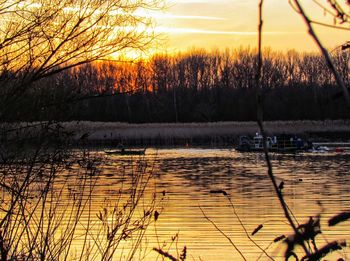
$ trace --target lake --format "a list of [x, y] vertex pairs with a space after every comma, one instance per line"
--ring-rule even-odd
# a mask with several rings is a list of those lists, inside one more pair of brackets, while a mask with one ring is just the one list
[[[286, 243], [273, 241], [280, 236], [290, 237], [294, 233], [288, 224], [267, 173], [266, 163], [262, 153], [240, 153], [232, 149], [206, 148], [164, 148], [160, 149], [147, 149], [146, 155], [138, 156], [107, 155], [103, 150], [69, 151], [75, 155], [66, 159], [63, 168], [39, 161], [28, 169], [27, 163], [4, 167], [4, 181], [16, 188], [23, 177], [18, 173], [29, 174], [28, 185], [19, 197], [5, 186], [1, 189], [1, 221], [9, 213], [10, 221], [3, 224], [5, 233], [17, 253], [26, 254], [31, 252], [36, 258], [42, 254], [52, 260], [102, 260], [129, 260], [171, 260], [163, 256], [179, 258], [184, 251], [188, 260], [285, 260]], [[350, 153], [326, 152], [328, 153], [271, 154], [273, 169], [278, 184], [284, 184], [282, 191], [296, 224], [301, 225], [309, 221], [311, 216], [315, 220], [320, 219], [321, 234], [317, 235], [316, 246], [320, 248], [333, 240], [350, 240], [350, 219], [330, 227], [327, 222], [337, 214], [350, 211]], [[350, 260], [349, 247], [335, 252], [323, 260]], [[7, 212], [11, 202], [16, 202], [13, 212]], [[294, 250], [302, 257], [302, 248]], [[153, 249], [163, 250], [162, 257]], [[258, 227], [262, 228], [252, 235]]]
[[[108, 156], [93, 193], [93, 211], [101, 210], [101, 205], [107, 198], [111, 200], [120, 186], [121, 177], [120, 173], [141, 160], [154, 175], [149, 184], [148, 192], [156, 191], [158, 196], [164, 195], [164, 199], [158, 209], [160, 214], [156, 223], [149, 226], [145, 238], [147, 245], [143, 258], [147, 260], [162, 260], [151, 248], [160, 247], [176, 257], [186, 245], [187, 260], [244, 260], [235, 248], [240, 250], [247, 260], [270, 260], [247, 236], [245, 229], [252, 240], [276, 260], [283, 260], [285, 246], [282, 242], [272, 243], [277, 236], [292, 234], [268, 177], [263, 155], [259, 153], [241, 153], [228, 149], [188, 148], [175, 148], [173, 149], [148, 149], [145, 156]], [[328, 227], [328, 219], [343, 211], [350, 211], [350, 154], [324, 153], [304, 154], [295, 155], [271, 154], [274, 173], [278, 182], [284, 182], [283, 193], [290, 209], [299, 224], [307, 222], [310, 216], [320, 215], [322, 234], [318, 236], [318, 247], [335, 239], [350, 239], [350, 221], [346, 221], [334, 227]], [[341, 251], [331, 254], [330, 258], [343, 257], [346, 261], [347, 251]], [[262, 223], [263, 228], [252, 237], [251, 232]], [[227, 197], [221, 193], [213, 193], [221, 190], [227, 193]], [[96, 153], [102, 155], [101, 151]]]

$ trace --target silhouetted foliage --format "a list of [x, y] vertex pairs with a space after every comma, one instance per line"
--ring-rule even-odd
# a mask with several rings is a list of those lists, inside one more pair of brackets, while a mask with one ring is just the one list
[[[113, 87], [115, 77], [110, 78], [105, 77], [102, 82], [98, 75], [111, 69], [101, 66], [97, 75], [96, 67], [92, 68], [90, 63], [98, 60], [122, 55], [131, 51], [145, 51], [155, 41], [155, 34], [152, 28], [154, 24], [154, 19], [150, 17], [141, 17], [135, 12], [139, 9], [148, 10], [158, 10], [163, 8], [163, 1], [124, 0], [100, 1], [90, 0], [82, 1], [60, 0], [42, 1], [38, 2], [34, 0], [15, 0], [13, 1], [0, 1], [0, 18], [1, 22], [0, 43], [0, 121], [14, 121], [18, 119], [47, 118], [51, 115], [61, 117], [54, 112], [61, 112], [64, 107], [55, 108], [51, 107], [49, 112], [42, 112], [44, 106], [52, 100], [59, 104], [73, 97], [67, 96], [67, 90], [72, 91], [72, 85], [76, 91], [83, 89], [102, 91], [98, 89], [103, 85], [103, 90]], [[86, 65], [79, 69], [84, 77], [84, 79], [73, 74], [59, 73], [80, 65]], [[25, 109], [28, 105], [36, 111], [30, 111]], [[139, 26], [146, 30], [138, 30]], [[36, 114], [40, 114], [39, 118]]]
[[[256, 120], [255, 92], [253, 86], [256, 67], [256, 51], [249, 49], [237, 49], [239, 50], [213, 51], [194, 50], [185, 54], [169, 55], [157, 55], [148, 61], [143, 61], [132, 63], [98, 62], [77, 67], [37, 82], [34, 88], [28, 90], [19, 103], [13, 104], [13, 109], [18, 112], [14, 120], [77, 120], [139, 122], [179, 122], [236, 121]], [[309, 119], [314, 120], [348, 118], [345, 101], [342, 97], [330, 71], [320, 55], [312, 53], [299, 53], [292, 50], [285, 53], [274, 52], [267, 48], [264, 52], [264, 61], [262, 71], [264, 120], [296, 120]], [[348, 85], [350, 77], [349, 72], [350, 53], [341, 51], [333, 53], [336, 64]]]
[[334, 226], [349, 219], [350, 219], [350, 212], [343, 212], [333, 217], [328, 221], [328, 225], [330, 226]]

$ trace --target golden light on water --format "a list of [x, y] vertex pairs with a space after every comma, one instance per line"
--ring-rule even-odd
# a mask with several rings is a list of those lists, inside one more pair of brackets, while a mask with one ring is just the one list
[[[248, 260], [255, 260], [260, 257], [264, 260], [268, 260], [260, 249], [252, 243], [252, 239], [277, 260], [284, 260], [284, 252], [287, 246], [282, 242], [272, 242], [275, 238], [282, 235], [289, 236], [292, 231], [285, 219], [281, 208], [265, 173], [263, 165], [264, 160], [261, 154], [242, 154], [225, 149], [165, 149], [157, 151], [150, 149], [145, 159], [155, 175], [150, 181], [142, 201], [141, 208], [148, 205], [155, 191], [159, 200], [164, 194], [164, 201], [156, 208], [160, 214], [158, 220], [149, 225], [139, 251], [145, 255], [145, 260], [155, 260], [158, 254], [151, 249], [159, 247], [176, 256], [186, 245], [189, 257], [206, 260], [241, 260], [240, 255], [228, 240], [229, 237]], [[346, 166], [347, 157], [332, 161], [332, 155], [316, 156], [301, 155], [297, 158], [281, 155], [273, 159], [274, 164], [283, 158], [285, 164], [275, 168], [276, 177], [286, 182], [285, 196], [291, 210], [300, 224], [307, 221], [310, 216], [315, 216], [321, 213], [322, 233], [317, 242], [320, 246], [334, 239], [347, 239], [349, 228], [346, 223], [332, 229], [327, 228], [327, 219], [343, 209], [349, 209], [349, 202], [345, 203], [335, 195], [340, 191], [344, 198], [349, 194], [344, 185], [341, 189], [338, 184], [343, 180], [338, 174], [337, 166], [341, 166], [342, 171]], [[102, 167], [102, 172], [94, 190], [90, 212], [92, 225], [91, 237], [96, 239], [100, 230], [98, 216], [106, 199], [112, 203], [119, 202], [118, 190], [124, 186], [128, 189], [130, 174], [126, 175], [126, 183], [122, 184], [123, 177], [120, 172], [123, 165], [128, 169], [130, 164], [137, 162], [139, 158], [113, 156], [109, 158], [110, 163]], [[133, 243], [133, 239], [122, 241], [116, 256], [127, 252]], [[335, 178], [325, 174], [318, 180], [314, 177], [321, 175], [314, 172], [329, 164], [332, 166], [330, 172]], [[231, 202], [221, 194], [211, 194], [210, 190], [221, 188], [227, 192]], [[75, 239], [74, 246], [78, 253], [84, 239], [83, 235]], [[263, 225], [262, 229], [249, 240], [249, 236], [258, 225]], [[342, 251], [332, 253], [331, 257], [342, 257]], [[87, 221], [87, 216], [83, 216], [81, 224]], [[296, 249], [297, 253], [302, 254], [302, 249]], [[289, 172], [291, 168], [295, 169], [293, 173]], [[214, 227], [213, 222], [221, 231]], [[315, 161], [310, 161], [310, 157]], [[222, 231], [227, 237], [223, 236]]]

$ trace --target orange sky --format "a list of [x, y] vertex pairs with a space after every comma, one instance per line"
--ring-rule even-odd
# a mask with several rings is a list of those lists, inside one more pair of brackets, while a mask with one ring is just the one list
[[[166, 40], [162, 44], [161, 49], [165, 49], [169, 52], [187, 50], [194, 47], [210, 49], [217, 48], [234, 48], [250, 46], [256, 46], [257, 38], [257, 26], [258, 0], [168, 0], [169, 8], [162, 13], [157, 13], [157, 32], [164, 33]], [[276, 50], [295, 49], [299, 51], [312, 51], [317, 50], [316, 46], [307, 33], [305, 25], [302, 19], [292, 8], [288, 3], [288, 0], [265, 0], [264, 9], [264, 32], [263, 45], [271, 47]], [[345, 41], [350, 40], [350, 31], [337, 30], [316, 26], [315, 28], [325, 46], [329, 48], [333, 48], [344, 43]], [[329, 14], [325, 16], [324, 11], [315, 4], [313, 0], [300, 0], [310, 17], [326, 22], [333, 23], [333, 19]], [[324, 4], [327, 0], [318, 0]]]

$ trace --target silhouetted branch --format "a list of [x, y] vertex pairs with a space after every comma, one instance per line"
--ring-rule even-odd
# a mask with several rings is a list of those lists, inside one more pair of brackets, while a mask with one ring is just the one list
[[165, 251], [159, 248], [153, 248], [153, 250], [160, 254], [162, 256], [169, 259], [169, 260], [174, 261], [178, 261], [178, 259], [176, 258], [168, 252]]
[[334, 25], [329, 24], [310, 19], [310, 23], [316, 24], [319, 25], [326, 27], [329, 27], [330, 28], [343, 30], [350, 31], [350, 27], [345, 27]]
[[[274, 260], [266, 251], [265, 249], [264, 249], [255, 242], [256, 241], [252, 239], [245, 227], [242, 221], [236, 211], [232, 201], [230, 197], [226, 194], [225, 196], [228, 200], [234, 213], [234, 214], [239, 222], [245, 233], [248, 239], [257, 247], [262, 251], [262, 253], [266, 255], [269, 259]], [[260, 225], [260, 228], [255, 230], [252, 234], [253, 235], [260, 229], [264, 226]]]
[[109, 1], [105, 0], [99, 1], [92, 0], [82, 1], [59, 0], [43, 1], [39, 4], [34, 1], [23, 1], [17, 0], [10, 3], [0, 2], [0, 19], [2, 23], [0, 39], [0, 78], [1, 82], [0, 119], [12, 113], [10, 104], [20, 103], [20, 97], [33, 87], [33, 83], [74, 67], [102, 59], [108, 59], [112, 56], [121, 56], [121, 54], [132, 50], [145, 51], [152, 45], [157, 36], [153, 30], [154, 20], [151, 16], [140, 16], [135, 12], [140, 9], [149, 10], [159, 10], [163, 8], [162, 0], [155, 0], [151, 1], [143, 0], [134, 1], [130, 0], [122, 1], [117, 0]]
[[243, 254], [236, 245], [231, 239], [230, 237], [226, 235], [226, 233], [221, 230], [205, 213], [201, 207], [199, 206], [200, 209], [202, 213], [206, 220], [207, 220], [215, 227], [217, 231], [221, 233], [230, 243], [236, 250], [244, 260], [247, 260]]
[[332, 59], [326, 49], [324, 48], [315, 32], [311, 24], [311, 20], [309, 19], [301, 5], [298, 0], [294, 0], [294, 2], [298, 11], [298, 12], [302, 17], [308, 29], [308, 31], [310, 35], [314, 40], [322, 53], [325, 59], [328, 66], [332, 72], [338, 85], [342, 88], [343, 94], [349, 108], [350, 108], [350, 96], [346, 86], [342, 78], [336, 68], [332, 60]]
[[[275, 191], [278, 197], [280, 203], [284, 212], [285, 216], [296, 235], [300, 234], [288, 210], [288, 208], [281, 191], [278, 186], [275, 177], [273, 173], [273, 169], [271, 161], [269, 155], [267, 147], [267, 137], [264, 129], [263, 118], [263, 103], [261, 78], [262, 72], [262, 39], [263, 17], [263, 0], [260, 0], [259, 7], [259, 15], [258, 38], [258, 67], [256, 73], [255, 80], [255, 84], [257, 99], [257, 120], [261, 133], [263, 137], [263, 145], [265, 158], [267, 165], [268, 171], [268, 175], [273, 185]], [[303, 241], [302, 240], [301, 245], [308, 256], [309, 252]]]

